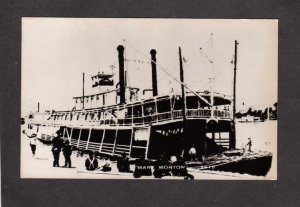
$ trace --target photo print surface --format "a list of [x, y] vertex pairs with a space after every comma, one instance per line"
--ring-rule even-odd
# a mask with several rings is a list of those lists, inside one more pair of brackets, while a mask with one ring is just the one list
[[21, 146], [21, 178], [100, 179], [160, 179], [229, 180], [277, 180], [277, 120], [278, 20], [264, 20], [152, 19], [42, 18], [22, 18], [22, 89]]

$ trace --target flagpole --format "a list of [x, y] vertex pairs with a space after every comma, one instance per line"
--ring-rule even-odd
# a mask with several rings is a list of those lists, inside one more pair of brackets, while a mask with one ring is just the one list
[[234, 73], [233, 90], [233, 141], [231, 143], [230, 148], [235, 148], [236, 142], [236, 125], [235, 121], [236, 122], [235, 118], [236, 110], [236, 79], [237, 63], [237, 49], [238, 43], [236, 39], [235, 41], [235, 45], [234, 62]]

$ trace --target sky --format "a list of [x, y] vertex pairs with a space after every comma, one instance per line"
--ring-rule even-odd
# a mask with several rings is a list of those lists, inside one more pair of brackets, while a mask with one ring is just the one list
[[[74, 105], [73, 97], [82, 95], [82, 72], [86, 75], [85, 88], [86, 94], [96, 93], [98, 89], [92, 88], [91, 76], [103, 71], [116, 73], [115, 82], [118, 82], [118, 54], [116, 49], [118, 45], [125, 45], [125, 59], [149, 61], [151, 49], [156, 49], [157, 53], [158, 73], [158, 95], [169, 94], [172, 88], [176, 91], [180, 91], [180, 85], [160, 69], [164, 67], [174, 78], [179, 79], [179, 61], [178, 50], [180, 46], [184, 60], [183, 66], [185, 77], [185, 82], [193, 91], [200, 91], [207, 90], [211, 87], [210, 78], [214, 77], [214, 91], [232, 96], [233, 86], [233, 73], [234, 41], [238, 40], [237, 71], [237, 110], [247, 107], [264, 107], [271, 106], [277, 101], [278, 71], [278, 22], [274, 20], [215, 20], [193, 19], [109, 19], [77, 18], [22, 18], [22, 115], [37, 110], [37, 103], [40, 102], [41, 110], [48, 109], [63, 110], [72, 109]], [[125, 62], [125, 66], [128, 72], [128, 86], [143, 88], [151, 88], [151, 65], [146, 63]], [[110, 71], [109, 65], [116, 65], [116, 71]]]

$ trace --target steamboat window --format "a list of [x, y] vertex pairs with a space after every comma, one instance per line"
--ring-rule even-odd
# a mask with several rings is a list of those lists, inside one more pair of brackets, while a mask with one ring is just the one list
[[88, 139], [89, 133], [89, 129], [82, 129], [81, 132], [80, 140], [85, 141], [89, 140]]
[[183, 106], [183, 98], [179, 96], [175, 96], [177, 97], [173, 98], [174, 110], [182, 110]]
[[93, 120], [94, 118], [95, 112], [92, 112], [91, 114], [91, 118], [89, 119]]
[[156, 113], [156, 111], [155, 102], [147, 102], [149, 103], [144, 103], [144, 115], [146, 116], [151, 115]]
[[186, 96], [186, 100], [187, 108], [190, 109], [197, 109], [199, 104], [199, 98], [195, 96], [188, 96], [187, 98]]
[[133, 130], [118, 130], [117, 135], [117, 137], [116, 144], [123, 145], [130, 145], [131, 137], [131, 131]]
[[74, 128], [72, 132], [72, 139], [78, 139], [79, 137], [80, 129], [76, 128]]
[[98, 130], [92, 129], [91, 131], [90, 140], [88, 141], [93, 142], [101, 143], [102, 138], [104, 131], [102, 130]]
[[97, 117], [99, 121], [101, 118], [101, 111], [98, 111], [98, 114]]
[[132, 107], [131, 106], [127, 106], [126, 109], [127, 111], [125, 113], [126, 118], [130, 118], [132, 115]]
[[142, 106], [140, 105], [137, 105], [133, 106], [133, 116], [136, 117], [141, 117], [142, 115]]
[[170, 99], [160, 99], [162, 100], [158, 100], [157, 103], [157, 109], [158, 113], [168, 112], [171, 111]]
[[105, 143], [114, 144], [115, 139], [116, 135], [116, 130], [105, 130], [105, 136], [103, 142]]

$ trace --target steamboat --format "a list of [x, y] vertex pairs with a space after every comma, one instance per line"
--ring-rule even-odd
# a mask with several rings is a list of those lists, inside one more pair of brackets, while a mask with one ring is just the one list
[[[186, 154], [191, 147], [195, 148], [198, 156], [208, 155], [225, 150], [235, 148], [235, 122], [234, 118], [235, 108], [235, 85], [233, 93], [234, 97], [210, 91], [191, 91], [184, 82], [183, 60], [179, 47], [180, 80], [175, 79], [181, 86], [181, 93], [175, 93], [164, 95], [159, 94], [157, 84], [157, 69], [156, 50], [152, 49], [149, 55], [149, 61], [152, 73], [152, 88], [142, 91], [138, 88], [129, 87], [126, 82], [127, 68], [125, 67], [124, 46], [120, 45], [117, 47], [118, 61], [118, 82], [114, 84], [113, 74], [99, 73], [91, 77], [94, 86], [107, 89], [91, 95], [84, 95], [84, 86], [82, 96], [74, 97], [75, 107], [68, 111], [51, 111], [31, 113], [26, 120], [26, 127], [34, 132], [41, 141], [50, 143], [56, 131], [60, 129], [63, 131], [63, 138], [70, 141], [71, 145], [80, 150], [87, 150], [114, 157], [124, 154], [131, 158], [137, 158], [142, 156], [148, 159], [157, 159], [163, 152], [171, 156], [181, 154]], [[141, 95], [145, 93], [150, 91], [151, 97], [141, 99]], [[237, 41], [235, 41], [235, 50], [234, 73], [236, 70], [236, 59]]]

